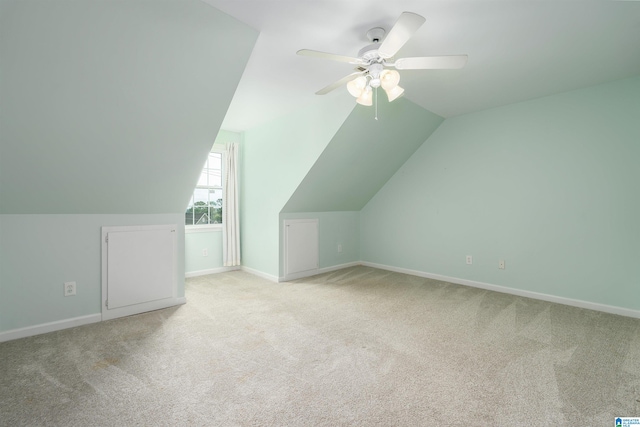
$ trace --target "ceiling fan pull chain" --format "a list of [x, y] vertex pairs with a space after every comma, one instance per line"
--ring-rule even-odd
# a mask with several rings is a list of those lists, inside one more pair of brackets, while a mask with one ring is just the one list
[[377, 122], [378, 118], [378, 89], [376, 86], [374, 94], [375, 100], [375, 119]]
[[[306, 49], [297, 50], [298, 55], [314, 57], [349, 63], [357, 66], [356, 72], [344, 77], [316, 92], [317, 95], [323, 95], [346, 83], [349, 94], [354, 96], [359, 104], [366, 106], [372, 106], [372, 96], [376, 96], [375, 119], [378, 120], [377, 107], [377, 89], [381, 84], [386, 93], [388, 101], [392, 102], [404, 93], [404, 89], [398, 85], [400, 77], [397, 70], [421, 70], [458, 69], [464, 67], [468, 59], [467, 55], [459, 55], [395, 58], [395, 56], [425, 22], [425, 18], [412, 12], [403, 12], [387, 34], [382, 27], [375, 27], [367, 32], [367, 37], [372, 43], [359, 50], [357, 58]], [[375, 94], [370, 93], [375, 88]]]

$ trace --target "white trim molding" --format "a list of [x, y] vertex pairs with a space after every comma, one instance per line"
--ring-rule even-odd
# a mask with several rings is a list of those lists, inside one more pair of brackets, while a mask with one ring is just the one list
[[[98, 323], [102, 321], [102, 314], [93, 314], [57, 321], [51, 322], [0, 332], [0, 342], [2, 342], [39, 335], [94, 323]], [[187, 300], [184, 296], [175, 298], [175, 305], [181, 305], [186, 304]]]
[[308, 270], [300, 272], [293, 273], [283, 276], [278, 277], [278, 282], [287, 282], [307, 277], [315, 276], [316, 275], [321, 274], [320, 269], [316, 268], [317, 269]]
[[470, 280], [430, 273], [369, 262], [360, 262], [361, 265], [380, 269], [395, 272], [433, 279], [498, 292], [545, 301], [592, 310], [634, 318], [640, 318], [640, 311], [626, 308], [574, 299], [508, 287]]
[[327, 267], [315, 269], [297, 273], [292, 274], [278, 279], [279, 282], [286, 282], [303, 278], [313, 276], [330, 272], [354, 266], [363, 265], [361, 262], [349, 262], [351, 263], [346, 263]]
[[254, 275], [276, 283], [280, 281], [278, 277], [249, 267], [243, 266], [241, 266], [240, 269], [241, 270]]
[[[456, 284], [540, 300], [613, 314], [634, 318], [640, 318], [640, 311], [636, 310], [551, 295], [481, 282], [426, 272], [363, 261], [358, 261], [332, 266], [306, 272], [307, 274], [298, 278], [308, 277], [360, 265], [400, 273], [443, 281]], [[100, 313], [51, 322], [0, 332], [0, 342], [13, 340], [98, 322], [103, 319]], [[241, 270], [273, 282], [282, 282], [284, 279], [242, 265], [240, 268], [230, 267], [202, 271], [212, 271], [202, 274], [212, 274], [235, 270]], [[188, 302], [184, 296], [175, 298], [175, 303], [179, 305]]]
[[100, 322], [102, 317], [100, 313], [89, 315], [51, 322], [0, 332], [0, 342], [33, 336], [56, 331], [79, 326], [94, 323]]
[[185, 273], [185, 278], [189, 278], [207, 275], [214, 274], [222, 273], [236, 270], [240, 270], [240, 266], [236, 266], [232, 267], [222, 267], [200, 270]]
[[222, 224], [209, 224], [207, 225], [185, 225], [185, 234], [202, 233], [211, 233], [215, 232], [222, 233]]

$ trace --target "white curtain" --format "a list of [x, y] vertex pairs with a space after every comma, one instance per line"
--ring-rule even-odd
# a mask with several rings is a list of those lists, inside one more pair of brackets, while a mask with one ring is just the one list
[[223, 185], [223, 258], [224, 266], [236, 266], [240, 265], [240, 238], [239, 223], [238, 200], [238, 143], [227, 143], [226, 152], [225, 169], [225, 179]]

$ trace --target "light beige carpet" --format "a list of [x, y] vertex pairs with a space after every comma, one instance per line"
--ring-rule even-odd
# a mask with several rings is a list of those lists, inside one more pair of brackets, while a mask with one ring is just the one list
[[363, 267], [355, 267], [289, 283], [274, 284], [241, 271], [189, 279], [186, 288], [187, 305], [0, 344], [0, 426], [34, 425], [61, 426], [158, 426], [188, 425], [219, 426], [612, 426], [615, 416], [640, 416], [640, 320], [611, 315]]

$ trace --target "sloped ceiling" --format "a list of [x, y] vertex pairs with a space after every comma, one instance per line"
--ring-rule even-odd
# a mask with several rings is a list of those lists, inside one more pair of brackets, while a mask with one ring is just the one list
[[[261, 31], [260, 36], [224, 122], [223, 128], [242, 131], [314, 102], [316, 91], [350, 73], [353, 69], [349, 64], [295, 55], [296, 51], [304, 48], [350, 56], [356, 55], [368, 42], [366, 31], [377, 26], [389, 29], [404, 10], [425, 16], [426, 22], [400, 51], [398, 57], [437, 55], [469, 54], [468, 66], [460, 70], [401, 71], [401, 84], [406, 90], [406, 97], [426, 109], [446, 118], [628, 77], [640, 74], [640, 1], [572, 1], [558, 0], [536, 1], [491, 0], [427, 1], [423, 0], [203, 0]], [[343, 87], [335, 91], [347, 93]]]
[[176, 213], [184, 210], [202, 164], [217, 134], [258, 35], [255, 30], [199, 0], [114, 2], [57, 0], [53, 1], [3, 1], [0, 6], [0, 57], [2, 78], [0, 82], [0, 213]]
[[390, 103], [386, 99], [378, 104], [378, 121], [374, 117], [374, 109], [357, 105], [348, 117], [285, 205], [282, 212], [360, 211], [367, 203], [400, 167], [436, 129], [444, 119], [403, 98]]

